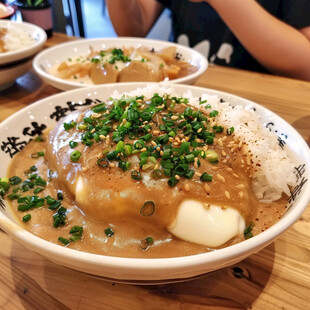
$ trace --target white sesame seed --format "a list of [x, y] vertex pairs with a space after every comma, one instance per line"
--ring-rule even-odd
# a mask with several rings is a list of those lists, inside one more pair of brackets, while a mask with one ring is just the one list
[[205, 183], [204, 187], [207, 192], [211, 191], [210, 190], [210, 186], [206, 183]]
[[189, 188], [189, 184], [186, 183], [184, 186], [185, 191], [189, 191], [190, 187]]
[[101, 116], [101, 114], [99, 113], [92, 113], [91, 116], [92, 119], [100, 118]]
[[225, 191], [225, 195], [229, 200], [230, 198], [230, 193], [227, 191]]
[[222, 175], [218, 174], [217, 175], [218, 180], [219, 180], [224, 183], [225, 183], [225, 179]]

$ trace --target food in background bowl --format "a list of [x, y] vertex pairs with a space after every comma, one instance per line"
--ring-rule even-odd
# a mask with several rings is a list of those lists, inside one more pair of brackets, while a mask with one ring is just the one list
[[182, 60], [177, 52], [175, 46], [171, 46], [158, 51], [144, 47], [132, 48], [134, 47], [114, 48], [110, 48], [106, 50], [96, 51], [90, 46], [90, 54], [68, 59], [59, 65], [52, 68], [51, 73], [57, 77], [87, 84], [100, 84], [120, 82], [131, 82], [135, 81], [158, 82], [167, 78], [170, 80], [177, 79], [196, 72], [199, 69], [186, 61]]
[[7, 19], [11, 17], [12, 17], [12, 16], [15, 12], [15, 8], [11, 6], [0, 3], [0, 19]]
[[0, 27], [0, 53], [11, 52], [19, 50], [24, 48], [30, 46], [35, 43], [34, 39], [32, 38], [30, 34], [25, 31], [21, 28], [15, 27]]
[[[68, 115], [49, 132], [34, 139], [14, 158], [7, 177], [1, 179], [2, 192], [12, 203], [12, 209], [18, 218], [24, 222], [23, 227], [42, 238], [80, 251], [122, 257], [157, 258], [183, 256], [204, 253], [235, 244], [265, 231], [280, 219], [289, 206], [288, 199], [297, 183], [295, 172], [298, 165], [289, 155], [274, 133], [264, 127], [253, 109], [239, 105], [232, 105], [219, 97], [201, 93], [199, 97], [192, 96], [191, 92], [176, 95], [171, 88], [154, 85], [125, 94], [111, 93], [109, 99], [94, 106], [76, 111]], [[42, 133], [44, 126], [37, 126], [37, 132]]]
[[[205, 56], [193, 49], [176, 43], [164, 41], [139, 38], [118, 37], [116, 38], [105, 38], [81, 40], [75, 40], [57, 45], [49, 48], [41, 52], [34, 58], [33, 65], [35, 72], [46, 82], [52, 86], [62, 90], [69, 90], [77, 88], [93, 87], [94, 83], [84, 76], [84, 81], [80, 81], [77, 77], [72, 79], [64, 79], [56, 76], [55, 72], [61, 63], [66, 62], [68, 66], [72, 64], [72, 60], [90, 55], [94, 51], [121, 50], [125, 47], [131, 47], [138, 51], [141, 47], [149, 51], [154, 51], [158, 53], [168, 48], [175, 47], [177, 52], [173, 55], [180, 60], [176, 63], [186, 62], [197, 69], [193, 72], [182, 77], [170, 80], [172, 84], [191, 84], [197, 80], [208, 67], [208, 62]], [[94, 59], [95, 62], [99, 65], [100, 61]], [[120, 85], [125, 82], [120, 83], [115, 83]], [[138, 59], [142, 60], [142, 57]]]

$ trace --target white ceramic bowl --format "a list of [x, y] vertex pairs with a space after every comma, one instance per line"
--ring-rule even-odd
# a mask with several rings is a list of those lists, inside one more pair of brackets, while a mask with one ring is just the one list
[[171, 46], [176, 46], [178, 54], [182, 55], [182, 59], [199, 68], [196, 72], [187, 76], [173, 80], [170, 82], [181, 84], [190, 84], [197, 80], [203, 72], [207, 69], [208, 63], [206, 58], [198, 52], [190, 48], [177, 44], [165, 41], [140, 38], [117, 37], [119, 38], [106, 38], [81, 40], [64, 43], [47, 49], [41, 52], [34, 58], [33, 65], [34, 68], [37, 73], [45, 82], [54, 87], [63, 90], [69, 90], [82, 87], [93, 86], [92, 84], [81, 83], [67, 80], [56, 77], [50, 73], [50, 69], [58, 65], [69, 58], [73, 58], [88, 55], [90, 52], [90, 45], [96, 50], [103, 50], [115, 47], [119, 48], [128, 47], [138, 47], [142, 46], [159, 50]]
[[6, 5], [2, 3], [0, 3], [0, 19], [8, 19], [14, 15], [16, 10], [15, 7], [8, 5]]
[[14, 84], [15, 80], [29, 71], [32, 67], [32, 58], [27, 58], [26, 60], [18, 61], [20, 62], [13, 63], [0, 69], [0, 91], [5, 89], [9, 87]]
[[39, 27], [35, 25], [27, 23], [21, 23], [5, 20], [0, 20], [0, 28], [14, 28], [21, 29], [31, 36], [33, 39], [33, 44], [14, 51], [5, 52], [0, 54], [0, 91], [12, 85], [16, 79], [24, 74], [31, 69], [32, 65], [32, 59], [35, 54], [42, 49], [45, 42], [47, 38], [45, 31]]
[[28, 57], [34, 56], [37, 52], [41, 50], [47, 38], [45, 31], [41, 28], [35, 25], [28, 23], [23, 22], [23, 23], [16, 22], [5, 20], [0, 20], [0, 28], [14, 28], [21, 29], [31, 36], [35, 42], [28, 46], [22, 48], [15, 51], [11, 51], [3, 53], [0, 53], [0, 66], [6, 65], [10, 63], [15, 62]]
[[[290, 198], [290, 208], [282, 218], [269, 229], [254, 237], [237, 244], [212, 252], [184, 257], [161, 259], [137, 259], [112, 257], [81, 252], [50, 243], [24, 230], [14, 219], [13, 215], [5, 201], [3, 206], [0, 210], [0, 227], [15, 239], [26, 247], [61, 265], [106, 279], [127, 283], [143, 284], [177, 282], [210, 272], [233, 264], [257, 252], [272, 242], [298, 219], [306, 207], [310, 199], [310, 149], [297, 131], [277, 115], [261, 106], [250, 101], [230, 94], [208, 89], [175, 84], [169, 85], [180, 95], [190, 89], [193, 95], [198, 97], [203, 93], [217, 95], [232, 104], [239, 104], [245, 106], [251, 105], [262, 120], [265, 126], [272, 123], [271, 130], [279, 134], [283, 140], [302, 164], [299, 168], [299, 178], [298, 185]], [[1, 163], [0, 176], [5, 176], [12, 157], [22, 146], [32, 138], [23, 129], [27, 127], [33, 128], [32, 121], [50, 127], [56, 124], [55, 117], [56, 107], [66, 115], [72, 110], [85, 103], [86, 99], [97, 100], [107, 100], [115, 89], [119, 92], [130, 91], [146, 85], [142, 83], [124, 83], [122, 84], [109, 84], [88, 88], [84, 88], [62, 93], [39, 101], [18, 112], [3, 122], [0, 126], [0, 159]], [[8, 143], [14, 139], [15, 145]]]

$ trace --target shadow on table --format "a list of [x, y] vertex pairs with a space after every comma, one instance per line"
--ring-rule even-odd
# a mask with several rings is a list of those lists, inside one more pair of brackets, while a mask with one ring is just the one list
[[245, 309], [251, 306], [263, 291], [271, 275], [275, 256], [275, 247], [272, 243], [267, 248], [235, 265], [219, 270], [196, 279], [180, 283], [160, 285], [145, 286], [129, 285], [109, 282], [57, 265], [13, 242], [9, 255], [13, 285], [12, 291], [15, 291], [23, 305], [23, 309], [38, 309], [42, 310], [65, 309], [159, 309], [180, 309], [184, 307], [187, 309], [192, 307], [202, 309], [225, 309], [223, 308]]

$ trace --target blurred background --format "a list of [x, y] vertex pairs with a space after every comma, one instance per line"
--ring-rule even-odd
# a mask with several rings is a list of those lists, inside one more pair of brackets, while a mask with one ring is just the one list
[[[61, 32], [79, 37], [91, 38], [110, 37], [115, 37], [117, 36], [110, 21], [107, 8], [104, 0], [48, 0], [52, 7], [53, 31]], [[146, 38], [169, 40], [171, 33], [171, 29], [170, 14], [168, 10], [165, 10]], [[13, 6], [19, 2], [26, 2], [28, 1], [4, 0], [0, 0], [0, 2]], [[10, 19], [15, 20], [21, 20], [21, 13], [17, 10], [16, 14]]]

